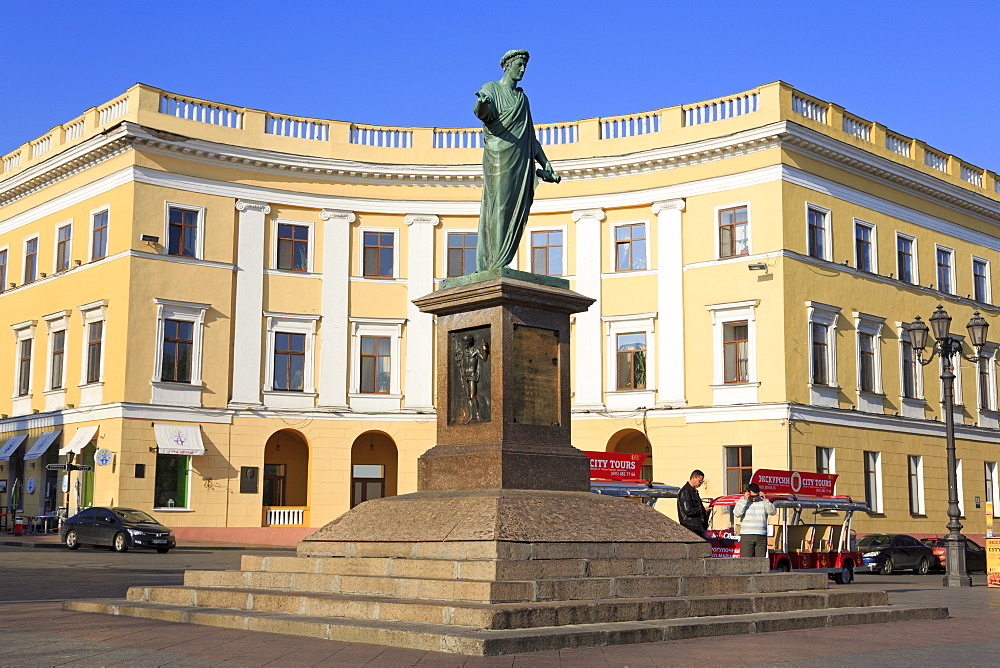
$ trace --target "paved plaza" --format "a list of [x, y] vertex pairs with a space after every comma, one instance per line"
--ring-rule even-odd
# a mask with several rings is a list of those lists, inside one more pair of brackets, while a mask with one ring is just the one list
[[[705, 666], [782, 665], [805, 666], [945, 666], [1000, 666], [1000, 589], [987, 589], [983, 574], [975, 574], [972, 589], [942, 589], [940, 575], [862, 575], [851, 587], [889, 590], [892, 603], [949, 606], [950, 619], [782, 632], [483, 658], [367, 645], [66, 611], [60, 606], [65, 598], [123, 597], [128, 586], [180, 584], [184, 569], [236, 569], [243, 551], [228, 545], [199, 544], [164, 555], [135, 551], [123, 554], [85, 548], [74, 552], [60, 548], [38, 549], [0, 544], [0, 567], [5, 575], [0, 584], [0, 666], [220, 665], [271, 666], [399, 666], [422, 665], [459, 666], [592, 666], [694, 665]], [[245, 552], [289, 554], [249, 548]]]

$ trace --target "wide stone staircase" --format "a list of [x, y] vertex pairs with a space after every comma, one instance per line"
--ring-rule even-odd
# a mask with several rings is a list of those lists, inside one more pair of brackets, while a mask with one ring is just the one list
[[126, 600], [66, 601], [66, 609], [473, 655], [488, 655], [845, 625], [946, 618], [947, 608], [889, 605], [886, 593], [831, 585], [825, 574], [769, 573], [766, 559], [709, 559], [707, 543], [529, 543], [494, 541], [457, 541], [453, 542], [328, 542], [299, 546], [300, 556], [243, 556], [239, 571], [187, 571], [181, 587], [130, 587]]

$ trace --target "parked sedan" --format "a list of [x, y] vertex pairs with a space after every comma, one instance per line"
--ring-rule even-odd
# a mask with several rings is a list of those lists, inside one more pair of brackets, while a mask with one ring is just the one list
[[164, 554], [177, 545], [173, 532], [146, 513], [140, 510], [121, 508], [92, 507], [84, 510], [65, 521], [60, 531], [60, 537], [69, 549], [77, 549], [83, 544], [108, 546], [118, 552], [126, 552], [131, 548], [152, 548]]
[[[970, 539], [966, 538], [966, 547], [965, 551], [966, 559], [966, 569], [968, 572], [975, 571], [986, 571], [986, 552], [984, 548]], [[931, 564], [932, 568], [941, 569], [946, 569], [946, 544], [944, 538], [925, 538], [922, 542], [932, 549], [934, 557]]]
[[855, 570], [863, 572], [878, 572], [886, 576], [900, 569], [911, 569], [920, 574], [927, 574], [934, 557], [932, 550], [912, 536], [901, 534], [870, 534], [858, 540], [857, 548], [862, 554], [863, 566]]

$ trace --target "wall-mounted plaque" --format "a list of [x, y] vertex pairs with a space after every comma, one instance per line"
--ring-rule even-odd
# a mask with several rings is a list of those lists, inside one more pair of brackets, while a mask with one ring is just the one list
[[560, 396], [559, 332], [552, 330], [518, 325], [514, 325], [513, 338], [515, 376], [517, 380], [513, 389], [513, 420], [520, 424], [552, 426], [558, 426], [560, 418]]
[[240, 481], [240, 493], [249, 494], [256, 494], [258, 490], [258, 478], [259, 468], [255, 467], [241, 466]]
[[490, 328], [486, 326], [477, 328], [449, 332], [448, 420], [450, 424], [465, 424], [475, 422], [486, 422], [491, 420], [491, 366], [489, 361], [491, 337]]

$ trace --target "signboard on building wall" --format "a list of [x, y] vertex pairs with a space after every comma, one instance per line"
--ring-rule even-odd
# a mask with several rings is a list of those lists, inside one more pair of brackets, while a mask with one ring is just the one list
[[590, 478], [595, 479], [632, 480], [640, 480], [642, 467], [647, 455], [643, 454], [628, 454], [590, 451], [583, 451], [590, 459]]
[[1000, 587], [1000, 538], [986, 538], [987, 578], [987, 583], [989, 587]]
[[760, 469], [753, 474], [750, 482], [758, 484], [762, 493], [767, 494], [796, 494], [806, 496], [820, 496], [825, 497], [834, 496], [837, 475], [806, 472]]

